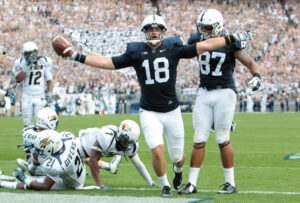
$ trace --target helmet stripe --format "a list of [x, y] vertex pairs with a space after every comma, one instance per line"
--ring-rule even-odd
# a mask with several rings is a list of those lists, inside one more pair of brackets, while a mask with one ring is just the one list
[[200, 21], [202, 21], [205, 13], [208, 11], [206, 9], [202, 14]]

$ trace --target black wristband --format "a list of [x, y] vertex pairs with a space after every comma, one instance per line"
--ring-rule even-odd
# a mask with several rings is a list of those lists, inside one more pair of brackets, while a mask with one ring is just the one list
[[86, 57], [86, 55], [78, 53], [77, 54], [75, 58], [75, 61], [82, 62], [80, 63], [85, 63]]
[[234, 43], [236, 41], [234, 37], [232, 36], [234, 35], [228, 35], [224, 37], [225, 39], [226, 45], [228, 45]]
[[254, 72], [253, 77], [256, 77], [261, 78], [259, 73], [255, 73]]

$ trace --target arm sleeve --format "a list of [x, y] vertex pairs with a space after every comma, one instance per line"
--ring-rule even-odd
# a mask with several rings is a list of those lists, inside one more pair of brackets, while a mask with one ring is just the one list
[[154, 183], [154, 182], [151, 177], [145, 166], [141, 160], [140, 159], [137, 153], [136, 154], [131, 160], [134, 165], [138, 171], [141, 176], [145, 179], [150, 186]]
[[131, 55], [132, 51], [133, 53], [135, 48], [134, 44], [128, 42], [126, 50], [124, 54], [118, 56], [112, 57], [112, 61], [116, 69], [119, 69], [128, 67], [133, 66], [133, 61]]
[[192, 44], [190, 45], [184, 45], [182, 46], [179, 54], [180, 54], [180, 58], [192, 58], [197, 56], [196, 44]]

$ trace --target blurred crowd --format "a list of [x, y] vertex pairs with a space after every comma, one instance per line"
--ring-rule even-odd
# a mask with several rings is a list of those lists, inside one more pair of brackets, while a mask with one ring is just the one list
[[[243, 22], [246, 28], [250, 26], [256, 30], [256, 38], [247, 44], [246, 49], [250, 56], [258, 63], [262, 79], [262, 87], [260, 92], [253, 95], [247, 87], [247, 83], [252, 76], [242, 64], [237, 63], [234, 75], [240, 98], [244, 95], [253, 99], [267, 97], [280, 101], [287, 97], [292, 100], [299, 101], [300, 97], [300, 91], [299, 44], [299, 15], [300, 5], [298, 1], [290, 0], [270, 0], [260, 1], [230, 0], [224, 1], [206, 0], [202, 1], [196, 0], [181, 1], [177, 0], [135, 0], [50, 0], [46, 1], [34, 0], [23, 1], [19, 0], [0, 0], [0, 45], [7, 45], [9, 49], [6, 59], [0, 66], [0, 88], [16, 93], [17, 85], [12, 73], [14, 62], [17, 58], [22, 57], [22, 45], [28, 41], [33, 41], [39, 46], [39, 54], [53, 58], [54, 91], [55, 95], [82, 93], [96, 95], [111, 93], [121, 95], [120, 100], [131, 95], [136, 95], [140, 93], [139, 86], [133, 68], [117, 71], [97, 70], [69, 60], [62, 59], [56, 55], [51, 46], [51, 39], [57, 35], [62, 35], [72, 42], [76, 50], [89, 54], [108, 56], [118, 55], [124, 52], [128, 42], [144, 40], [140, 31], [142, 19], [149, 14], [159, 14], [163, 16], [167, 25], [166, 36], [181, 35], [186, 42], [190, 34], [196, 32], [195, 21], [203, 9], [214, 8], [220, 10], [224, 17], [225, 23], [225, 33], [234, 33]], [[178, 67], [177, 89], [182, 100], [186, 100], [185, 95], [195, 95], [199, 84], [199, 66], [196, 58], [189, 60], [181, 60]]]

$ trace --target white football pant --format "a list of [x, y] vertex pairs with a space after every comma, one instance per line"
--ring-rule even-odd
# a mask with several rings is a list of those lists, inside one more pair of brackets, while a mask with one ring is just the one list
[[236, 93], [231, 89], [220, 89], [208, 91], [204, 88], [200, 88], [197, 95], [195, 105], [193, 112], [194, 139], [194, 143], [198, 143], [207, 142], [209, 137], [211, 128], [214, 122], [214, 127], [216, 134], [216, 141], [219, 145], [230, 139], [230, 130], [234, 115], [235, 111], [236, 101]]
[[34, 118], [41, 109], [45, 107], [46, 103], [44, 97], [39, 96], [35, 96], [24, 94], [22, 96], [22, 106], [21, 104], [23, 120], [24, 126], [28, 126], [33, 125], [34, 119]]
[[183, 121], [181, 115], [181, 110], [179, 106], [178, 108], [172, 111], [165, 113], [156, 112], [144, 110], [145, 109], [140, 109], [140, 120], [146, 142], [150, 149], [153, 149], [159, 145], [164, 144], [163, 136], [163, 132], [166, 139], [168, 151], [171, 159], [174, 163], [180, 162], [183, 156], [184, 144], [184, 130]]

